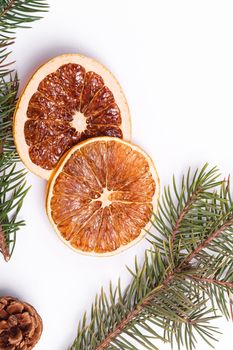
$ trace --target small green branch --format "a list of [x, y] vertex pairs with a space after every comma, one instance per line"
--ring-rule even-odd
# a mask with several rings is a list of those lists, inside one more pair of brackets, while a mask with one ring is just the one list
[[180, 225], [182, 222], [185, 216], [188, 212], [191, 206], [195, 201], [195, 200], [200, 192], [203, 190], [199, 188], [198, 187], [188, 200], [186, 204], [180, 213], [175, 224], [175, 225], [172, 230], [172, 246], [174, 246], [177, 234], [179, 231]]
[[6, 262], [9, 260], [13, 253], [16, 241], [16, 233], [24, 223], [23, 221], [17, 221], [17, 217], [28, 189], [25, 189], [25, 179], [26, 174], [24, 170], [16, 170], [16, 163], [19, 159], [14, 145], [12, 131], [12, 119], [16, 103], [19, 83], [15, 70], [11, 68], [13, 62], [9, 62], [8, 59], [11, 53], [9, 49], [13, 43], [15, 38], [15, 29], [27, 26], [29, 22], [32, 22], [40, 18], [36, 13], [47, 10], [48, 6], [46, 1], [42, 0], [29, 0], [25, 1], [17, 0], [2, 0], [0, 6], [0, 99], [0, 250]]

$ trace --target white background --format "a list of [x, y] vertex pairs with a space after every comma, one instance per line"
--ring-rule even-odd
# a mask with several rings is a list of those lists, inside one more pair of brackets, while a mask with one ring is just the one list
[[[36, 67], [50, 58], [61, 53], [76, 52], [92, 56], [106, 65], [117, 76], [125, 91], [132, 112], [133, 132], [133, 141], [143, 147], [153, 158], [160, 174], [162, 186], [169, 183], [174, 172], [178, 177], [190, 166], [202, 166], [204, 162], [209, 161], [211, 165], [218, 165], [224, 175], [233, 174], [233, 56], [233, 1], [198, 0], [194, 1], [114, 0], [50, 0], [50, 10], [43, 20], [33, 24], [31, 30], [18, 30], [16, 43], [13, 48], [14, 56], [21, 81], [21, 89]], [[87, 257], [74, 253], [57, 238], [46, 217], [44, 206], [46, 183], [30, 173], [27, 182], [32, 186], [20, 216], [26, 220], [27, 226], [18, 233], [18, 240], [14, 256], [8, 264], [1, 262], [0, 269], [1, 283], [0, 294], [11, 294], [30, 302], [37, 308], [44, 321], [44, 332], [36, 350], [66, 350], [74, 338], [78, 321], [85, 310], [89, 310], [92, 301], [102, 285], [106, 287], [111, 279], [115, 283], [120, 275], [124, 286], [129, 279], [125, 264], [132, 265], [136, 253], [141, 260], [146, 244], [145, 240], [122, 254], [109, 258], [99, 258]], [[231, 324], [221, 320], [217, 322], [223, 333], [215, 349], [230, 349], [233, 340]], [[205, 350], [209, 347], [200, 341], [198, 350]], [[170, 346], [159, 344], [161, 350], [170, 349]]]

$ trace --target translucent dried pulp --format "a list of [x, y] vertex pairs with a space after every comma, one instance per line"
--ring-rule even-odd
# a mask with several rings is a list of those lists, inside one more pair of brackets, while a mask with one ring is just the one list
[[17, 105], [14, 120], [14, 135], [16, 147], [22, 160], [29, 169], [41, 177], [48, 179], [51, 173], [64, 153], [76, 144], [86, 139], [98, 136], [109, 136], [122, 138], [130, 141], [131, 135], [130, 115], [126, 99], [119, 84], [113, 75], [101, 64], [90, 58], [76, 54], [60, 55], [51, 60], [37, 70], [22, 94]]
[[60, 238], [73, 249], [86, 254], [103, 255], [110, 255], [118, 252], [130, 246], [140, 240], [145, 235], [145, 230], [150, 224], [152, 212], [156, 211], [159, 192], [159, 181], [157, 173], [152, 161], [140, 148], [117, 138], [103, 137], [98, 137], [83, 142], [73, 147], [61, 162], [48, 187], [47, 200], [47, 210], [49, 218]]

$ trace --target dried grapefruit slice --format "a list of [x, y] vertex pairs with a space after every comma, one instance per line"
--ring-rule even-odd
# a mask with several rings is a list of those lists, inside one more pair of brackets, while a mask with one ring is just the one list
[[47, 198], [47, 212], [50, 220], [59, 237], [69, 246], [75, 250], [89, 255], [111, 255], [121, 251], [134, 244], [142, 238], [149, 225], [152, 212], [156, 211], [159, 194], [159, 180], [156, 170], [152, 161], [146, 153], [136, 146], [117, 138], [105, 137], [99, 137], [84, 141], [72, 148], [63, 158], [48, 185]]
[[14, 137], [16, 146], [21, 159], [30, 170], [43, 178], [48, 179], [51, 173], [64, 153], [80, 141], [98, 136], [107, 136], [118, 137], [130, 141], [131, 135], [130, 114], [125, 96], [115, 77], [102, 65], [93, 59], [77, 54], [67, 54], [56, 57], [39, 68], [29, 82], [22, 94], [17, 105], [14, 120]]

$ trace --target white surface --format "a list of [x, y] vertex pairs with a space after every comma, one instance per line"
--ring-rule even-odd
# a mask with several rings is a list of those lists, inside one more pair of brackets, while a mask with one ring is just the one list
[[[18, 30], [16, 43], [13, 49], [22, 86], [37, 66], [55, 55], [67, 52], [78, 52], [97, 58], [112, 70], [118, 78], [124, 89], [131, 109], [133, 120], [133, 140], [150, 153], [156, 163], [161, 179], [162, 185], [168, 184], [174, 171], [178, 176], [190, 166], [200, 166], [208, 160], [212, 165], [218, 164], [224, 174], [233, 173], [232, 151], [233, 107], [233, 20], [233, 1], [198, 0], [194, 1], [116, 0], [84, 0], [50, 0], [51, 8], [45, 19], [33, 24], [32, 30]], [[28, 182], [32, 187], [20, 215], [27, 221], [27, 226], [19, 232], [15, 255], [9, 264], [0, 263], [1, 294], [11, 294], [30, 302], [37, 308], [44, 320], [44, 330], [42, 338], [35, 350], [65, 350], [74, 338], [78, 321], [85, 309], [89, 310], [92, 301], [102, 285], [107, 286], [110, 279], [115, 283], [120, 274], [124, 284], [130, 279], [124, 265], [132, 265], [135, 253], [142, 258], [145, 245], [145, 241], [118, 256], [107, 258], [95, 258], [78, 255], [62, 244], [50, 226], [44, 210], [44, 192], [46, 183], [29, 173]], [[232, 348], [232, 324], [220, 319], [218, 323], [223, 334], [215, 348], [219, 350]], [[205, 350], [209, 347], [200, 341], [198, 350]], [[160, 350], [171, 349], [162, 344]]]

